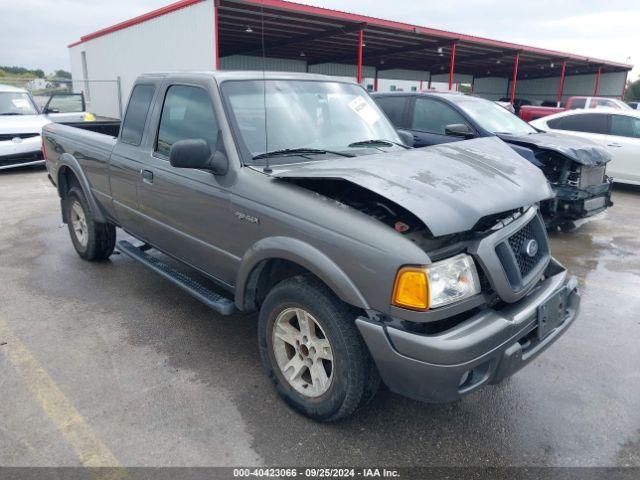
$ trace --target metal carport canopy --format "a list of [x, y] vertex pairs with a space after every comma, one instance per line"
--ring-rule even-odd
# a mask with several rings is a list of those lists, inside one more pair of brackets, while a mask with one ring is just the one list
[[[556, 51], [478, 37], [339, 11], [278, 0], [218, 0], [219, 56], [242, 55], [262, 55], [261, 30], [264, 24], [265, 56], [270, 57], [304, 60], [310, 65], [324, 63], [338, 63], [357, 64], [359, 48], [359, 34], [363, 31], [362, 61], [364, 65], [374, 66], [380, 71], [390, 69], [426, 70], [436, 73], [468, 74], [477, 77], [510, 77], [515, 73], [528, 79], [559, 76], [565, 64], [566, 73], [579, 74], [630, 70], [631, 65]], [[518, 58], [517, 72], [513, 71], [517, 54]]]

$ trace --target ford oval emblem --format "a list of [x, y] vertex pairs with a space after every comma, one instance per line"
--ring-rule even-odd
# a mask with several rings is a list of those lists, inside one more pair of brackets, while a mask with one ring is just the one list
[[538, 242], [534, 239], [529, 239], [531, 240], [526, 241], [524, 250], [526, 254], [530, 257], [534, 257], [537, 255], [539, 248]]
[[22, 138], [17, 136], [11, 139], [13, 143], [19, 144], [22, 143]]

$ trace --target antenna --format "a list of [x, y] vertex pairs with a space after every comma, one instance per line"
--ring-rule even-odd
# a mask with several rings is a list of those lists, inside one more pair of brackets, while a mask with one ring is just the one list
[[[265, 152], [269, 152], [268, 143], [268, 126], [267, 117], [266, 78], [266, 51], [264, 35], [264, 0], [261, 0], [261, 39], [262, 61], [263, 90], [264, 123], [265, 133]], [[265, 166], [263, 170], [264, 173], [272, 173], [268, 154], [265, 158]]]

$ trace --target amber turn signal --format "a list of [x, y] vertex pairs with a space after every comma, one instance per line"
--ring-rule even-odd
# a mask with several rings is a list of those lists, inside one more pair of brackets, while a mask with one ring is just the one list
[[426, 269], [419, 267], [403, 267], [398, 271], [395, 282], [393, 291], [392, 300], [393, 305], [414, 310], [427, 310], [429, 307], [429, 283]]

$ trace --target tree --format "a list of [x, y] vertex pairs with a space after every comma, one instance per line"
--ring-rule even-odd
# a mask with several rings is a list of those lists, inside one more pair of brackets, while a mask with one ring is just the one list
[[627, 86], [624, 101], [640, 101], [640, 78], [632, 82], [630, 81], [627, 82]]
[[56, 78], [61, 79], [71, 79], [72, 77], [71, 73], [67, 71], [61, 69], [59, 70], [55, 70], [54, 74]]

